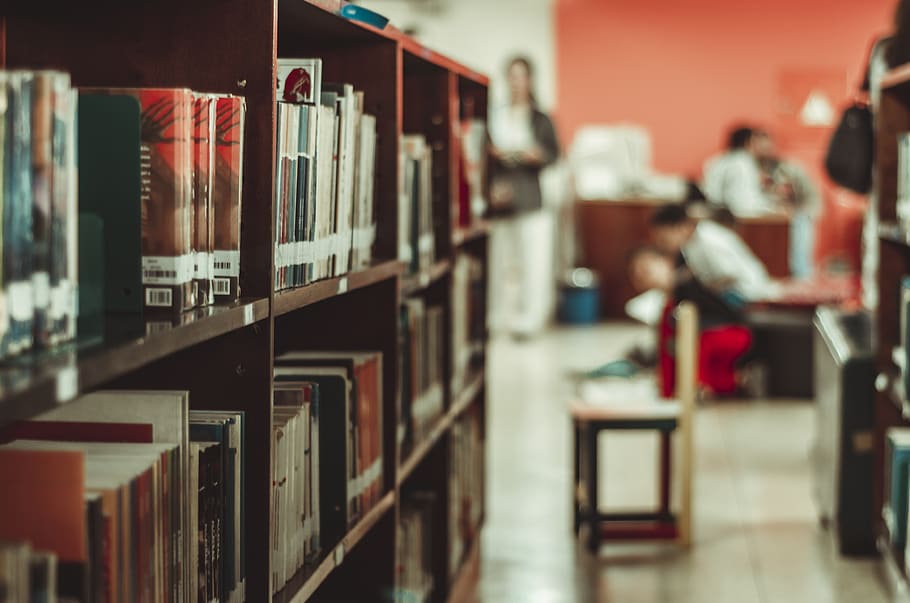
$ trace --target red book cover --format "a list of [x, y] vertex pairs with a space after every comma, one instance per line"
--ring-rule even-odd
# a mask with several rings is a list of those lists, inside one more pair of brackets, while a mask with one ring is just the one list
[[29, 541], [34, 549], [55, 552], [62, 562], [86, 562], [88, 549], [85, 518], [84, 485], [84, 453], [72, 451], [37, 451], [1, 449], [0, 457], [0, 539]]
[[55, 421], [22, 421], [10, 425], [0, 430], [0, 442], [9, 442], [22, 439], [29, 440], [112, 443], [153, 443], [153, 428], [151, 424], [133, 423], [106, 423]]
[[239, 299], [241, 215], [244, 128], [246, 108], [245, 98], [236, 96], [219, 96], [217, 101], [215, 169], [213, 183], [213, 207], [215, 252], [214, 279], [215, 299], [221, 301], [231, 301]]

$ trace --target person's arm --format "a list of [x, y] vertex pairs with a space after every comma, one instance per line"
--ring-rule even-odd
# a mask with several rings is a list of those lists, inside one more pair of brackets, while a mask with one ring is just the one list
[[728, 163], [724, 175], [722, 199], [730, 210], [737, 216], [762, 214], [769, 209], [769, 201], [761, 189], [761, 182], [758, 168], [750, 163], [751, 158], [744, 156]]
[[813, 180], [806, 171], [798, 164], [792, 163], [789, 167], [795, 187], [796, 205], [801, 211], [811, 216], [816, 217], [820, 214], [822, 206], [822, 199], [820, 191]]

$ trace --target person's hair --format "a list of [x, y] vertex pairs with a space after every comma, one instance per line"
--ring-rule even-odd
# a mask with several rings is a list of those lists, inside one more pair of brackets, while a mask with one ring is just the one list
[[728, 139], [728, 150], [738, 150], [744, 148], [749, 143], [751, 139], [756, 133], [751, 127], [745, 126], [738, 126], [730, 132]]
[[534, 68], [531, 59], [525, 55], [515, 55], [506, 63], [506, 73], [508, 73], [514, 66], [519, 65], [525, 69], [528, 75], [529, 81], [529, 98], [532, 108], [538, 108], [538, 104], [534, 89]]
[[890, 68], [894, 68], [906, 63], [910, 62], [910, 3], [906, 0], [900, 0], [897, 5], [894, 18], [894, 34], [885, 50], [885, 56], [887, 64]]
[[680, 203], [673, 203], [664, 205], [655, 211], [650, 220], [651, 227], [676, 226], [687, 222], [691, 219], [684, 204]]

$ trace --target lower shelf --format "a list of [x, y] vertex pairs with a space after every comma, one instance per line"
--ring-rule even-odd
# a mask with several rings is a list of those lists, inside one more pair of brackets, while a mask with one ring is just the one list
[[371, 530], [385, 515], [393, 509], [395, 502], [395, 492], [390, 492], [351, 529], [333, 549], [324, 552], [324, 556], [321, 561], [310, 564], [301, 569], [282, 590], [273, 597], [273, 603], [303, 603], [309, 600], [335, 569], [343, 563], [345, 557]]

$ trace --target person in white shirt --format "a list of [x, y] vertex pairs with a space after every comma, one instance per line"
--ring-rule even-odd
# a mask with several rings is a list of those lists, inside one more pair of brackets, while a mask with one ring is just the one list
[[727, 151], [708, 160], [705, 164], [703, 190], [710, 203], [729, 209], [737, 217], [761, 215], [772, 210], [774, 206], [762, 191], [760, 169], [752, 149], [753, 139], [753, 129], [748, 127], [738, 127], [730, 134]]
[[663, 252], [676, 259], [678, 265], [685, 265], [698, 280], [718, 292], [740, 296], [744, 302], [766, 299], [774, 294], [775, 286], [765, 267], [748, 246], [735, 232], [709, 219], [694, 220], [683, 205], [671, 204], [659, 208], [652, 217], [651, 225], [654, 242]]

